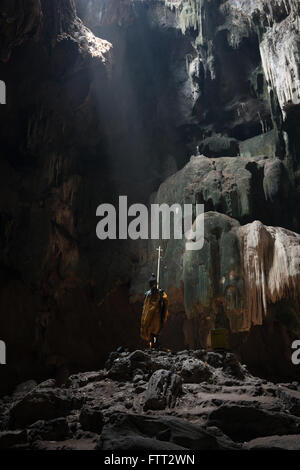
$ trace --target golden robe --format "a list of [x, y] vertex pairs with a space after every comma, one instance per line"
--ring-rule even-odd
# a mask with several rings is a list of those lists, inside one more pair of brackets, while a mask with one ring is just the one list
[[161, 329], [167, 320], [168, 314], [168, 298], [166, 293], [162, 289], [158, 289], [152, 292], [151, 290], [146, 292], [144, 302], [142, 314], [141, 319], [141, 327], [140, 334], [141, 338], [149, 342], [151, 338], [151, 334], [158, 335]]

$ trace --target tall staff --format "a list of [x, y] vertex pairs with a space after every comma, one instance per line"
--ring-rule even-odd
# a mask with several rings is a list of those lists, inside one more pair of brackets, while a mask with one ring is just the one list
[[157, 274], [157, 288], [159, 288], [160, 276], [160, 269], [161, 255], [162, 251], [163, 251], [159, 245], [159, 248], [157, 249], [158, 253], [158, 257]]

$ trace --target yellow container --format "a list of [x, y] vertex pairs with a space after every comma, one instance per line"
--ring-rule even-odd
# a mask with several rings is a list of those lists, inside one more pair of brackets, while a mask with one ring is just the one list
[[214, 329], [216, 330], [211, 330], [211, 345], [212, 349], [219, 349], [228, 350], [230, 349], [229, 342], [229, 333], [227, 329]]

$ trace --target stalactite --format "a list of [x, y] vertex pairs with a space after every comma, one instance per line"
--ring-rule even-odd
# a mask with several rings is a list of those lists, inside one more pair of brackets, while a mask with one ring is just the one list
[[169, 8], [173, 10], [175, 9], [178, 17], [180, 28], [184, 35], [190, 29], [192, 29], [198, 33], [195, 43], [202, 46], [204, 38], [203, 24], [205, 20], [205, 12], [204, 5], [206, 0], [174, 0], [176, 1], [169, 0], [165, 0], [165, 5]]
[[[287, 105], [296, 104], [300, 104], [300, 71], [298, 65], [300, 53], [299, 47], [300, 39], [300, 23], [299, 19], [300, 7], [300, 3], [296, 0], [268, 0], [268, 19], [270, 26], [263, 34], [260, 43], [260, 51], [264, 73], [267, 81], [269, 92], [273, 91], [276, 95], [285, 118], [285, 109]], [[276, 21], [275, 11], [276, 8], [287, 16]]]
[[282, 228], [264, 226], [260, 221], [256, 221], [250, 224], [239, 228], [238, 232], [241, 239], [244, 273], [247, 292], [247, 298], [248, 314], [244, 321], [249, 326], [262, 324], [264, 318], [268, 313], [268, 306], [283, 299], [290, 300], [300, 297], [300, 235]]

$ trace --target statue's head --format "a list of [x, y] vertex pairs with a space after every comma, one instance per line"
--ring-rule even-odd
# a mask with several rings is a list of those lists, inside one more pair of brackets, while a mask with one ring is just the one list
[[153, 289], [157, 287], [157, 281], [156, 277], [154, 273], [152, 273], [150, 278], [149, 281], [150, 288]]

